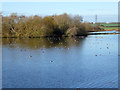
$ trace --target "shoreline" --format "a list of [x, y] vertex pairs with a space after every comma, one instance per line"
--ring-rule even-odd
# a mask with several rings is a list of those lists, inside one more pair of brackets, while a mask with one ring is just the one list
[[27, 38], [25, 39], [30, 38], [28, 39], [33, 38], [62, 38], [69, 37], [74, 38], [75, 37], [84, 38], [88, 36], [89, 35], [105, 35], [116, 34], [120, 34], [120, 33], [90, 33], [85, 36], [84, 35], [82, 36], [60, 36], [62, 37], [58, 36], [54, 36], [44, 37], [0, 37], [1, 38], [18, 38], [22, 39], [25, 38], [23, 39]]
[[[29, 36], [29, 37], [14, 37], [14, 36], [11, 36], [11, 37], [6, 37], [6, 36], [0, 37], [0, 38], [49, 38], [49, 37], [60, 37], [60, 38], [64, 38], [64, 37], [82, 37], [82, 38], [88, 36], [88, 35], [102, 35], [102, 34], [105, 35], [105, 34], [120, 34], [120, 32], [117, 33], [115, 32], [114, 33], [106, 33], [106, 31], [119, 31], [119, 29], [116, 29], [116, 30], [115, 29], [110, 29], [108, 30], [106, 29], [106, 30], [90, 31], [87, 34], [84, 34], [85, 35], [67, 36], [67, 35], [62, 35], [62, 36], [37, 36], [37, 37], [32, 37], [32, 36]], [[104, 32], [104, 33], [97, 33], [97, 32]], [[96, 32], [96, 33], [92, 33], [92, 32]], [[105, 31], [105, 32], [104, 31]]]

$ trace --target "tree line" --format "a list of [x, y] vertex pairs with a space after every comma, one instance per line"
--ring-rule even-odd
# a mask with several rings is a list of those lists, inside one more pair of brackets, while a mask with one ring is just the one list
[[83, 18], [80, 16], [79, 15], [71, 16], [65, 13], [61, 15], [57, 15], [49, 16], [42, 17], [37, 15], [31, 16], [18, 15], [15, 13], [10, 14], [12, 15], [6, 16], [2, 16], [2, 37], [27, 37], [31, 38], [38, 37], [51, 37], [72, 36], [86, 36], [88, 32], [97, 27], [94, 26], [94, 27], [90, 25], [90, 24], [86, 22], [82, 22]]

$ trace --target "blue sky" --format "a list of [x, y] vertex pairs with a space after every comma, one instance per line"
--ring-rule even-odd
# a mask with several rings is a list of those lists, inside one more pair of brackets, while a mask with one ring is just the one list
[[[2, 3], [2, 9], [3, 15], [9, 15], [9, 14], [14, 12], [15, 13], [27, 15], [35, 15], [35, 14], [43, 16], [48, 15], [50, 15], [57, 14], [57, 15], [65, 13], [71, 14], [73, 15], [78, 14], [85, 17], [88, 16], [92, 18], [94, 18], [94, 14], [95, 15], [97, 14], [99, 18], [99, 16], [103, 17], [104, 16], [108, 18], [112, 17], [114, 17], [110, 20], [115, 21], [117, 20], [118, 10], [118, 3], [116, 2], [4, 2], [6, 3]], [[103, 22], [105, 20], [107, 23], [107, 20], [104, 19], [103, 18]], [[93, 21], [92, 19], [91, 21]], [[108, 21], [109, 22], [109, 19]]]

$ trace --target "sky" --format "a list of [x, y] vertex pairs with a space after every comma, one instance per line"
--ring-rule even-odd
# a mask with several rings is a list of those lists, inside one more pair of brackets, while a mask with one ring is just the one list
[[0, 2], [119, 2], [120, 0], [0, 0]]
[[3, 2], [1, 3], [2, 11], [3, 15], [9, 15], [11, 13], [17, 13], [19, 15], [26, 15], [28, 16], [33, 15], [37, 15], [35, 14], [42, 16], [51, 15], [56, 14], [57, 15], [65, 13], [75, 15], [77, 14], [83, 16], [85, 21], [94, 22], [95, 20], [95, 15], [98, 15], [98, 21], [103, 22], [117, 22], [118, 18], [117, 19], [118, 13], [118, 2]]

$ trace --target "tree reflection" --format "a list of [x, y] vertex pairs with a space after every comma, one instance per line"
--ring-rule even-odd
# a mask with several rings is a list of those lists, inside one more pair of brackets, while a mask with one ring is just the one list
[[82, 36], [78, 37], [73, 37], [75, 38], [67, 37], [62, 38], [60, 37], [56, 37], [42, 38], [26, 38], [28, 39], [24, 38], [26, 39], [14, 38], [3, 38], [2, 41], [3, 46], [8, 46], [12, 48], [18, 47], [21, 48], [37, 49], [44, 48], [55, 48], [53, 47], [60, 48], [70, 48], [72, 46], [76, 46], [76, 47], [80, 45], [81, 43], [82, 45], [82, 43], [85, 38], [86, 37], [81, 37]]

